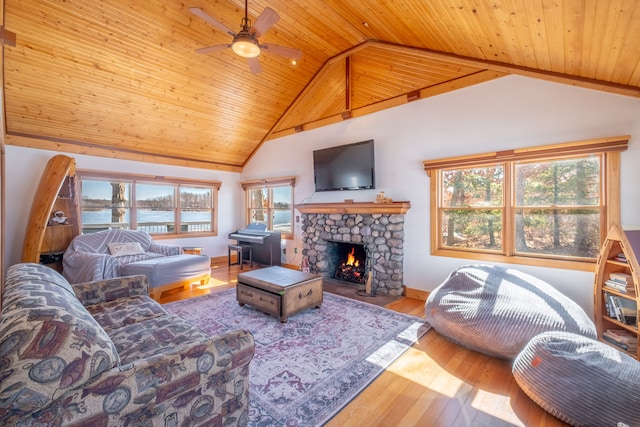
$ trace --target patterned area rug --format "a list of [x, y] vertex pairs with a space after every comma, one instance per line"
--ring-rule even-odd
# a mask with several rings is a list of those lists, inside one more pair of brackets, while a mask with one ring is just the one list
[[256, 354], [250, 365], [250, 426], [317, 426], [325, 423], [379, 375], [393, 361], [431, 328], [423, 319], [392, 311], [378, 306], [325, 292], [322, 307], [309, 309], [290, 317], [284, 325], [275, 317], [262, 313], [247, 305], [240, 307], [236, 300], [235, 289], [164, 305], [169, 312], [180, 316], [212, 335], [235, 329], [246, 329], [252, 332], [256, 345]]

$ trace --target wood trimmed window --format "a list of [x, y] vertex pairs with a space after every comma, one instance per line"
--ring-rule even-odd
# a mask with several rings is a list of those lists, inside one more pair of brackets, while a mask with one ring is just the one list
[[293, 207], [293, 192], [295, 184], [295, 177], [282, 177], [242, 182], [241, 185], [245, 191], [246, 199], [246, 208], [245, 223], [256, 222], [264, 223], [269, 230], [280, 231], [283, 239], [293, 239], [293, 220], [294, 216]]
[[182, 237], [217, 236], [217, 198], [222, 182], [165, 177], [80, 170], [76, 172], [80, 182], [80, 204], [79, 208], [83, 234], [114, 228], [145, 230], [157, 239]]
[[553, 267], [577, 270], [592, 271], [602, 243], [611, 224], [620, 222], [620, 152], [627, 148], [629, 136], [617, 137], [424, 161], [423, 165], [431, 180], [431, 254], [477, 260]]

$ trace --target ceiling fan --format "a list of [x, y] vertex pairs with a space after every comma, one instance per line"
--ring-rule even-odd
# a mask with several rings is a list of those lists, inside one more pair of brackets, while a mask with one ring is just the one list
[[201, 9], [197, 7], [190, 7], [189, 10], [195, 15], [199, 17], [219, 30], [233, 37], [232, 43], [212, 46], [196, 49], [197, 53], [205, 54], [230, 48], [238, 55], [248, 59], [249, 66], [251, 73], [259, 73], [262, 69], [258, 57], [263, 50], [272, 53], [290, 58], [293, 61], [297, 61], [302, 55], [302, 51], [297, 49], [268, 43], [262, 44], [257, 39], [269, 30], [281, 17], [273, 9], [266, 7], [257, 19], [253, 27], [248, 17], [248, 0], [245, 0], [245, 15], [242, 20], [241, 29], [238, 33], [236, 33], [220, 22], [210, 16]]

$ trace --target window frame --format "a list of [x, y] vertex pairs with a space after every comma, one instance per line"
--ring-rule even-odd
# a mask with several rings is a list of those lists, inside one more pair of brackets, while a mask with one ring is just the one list
[[291, 219], [291, 231], [286, 233], [284, 232], [281, 233], [281, 238], [291, 240], [294, 238], [295, 229], [294, 222], [294, 191], [296, 178], [292, 176], [286, 177], [270, 178], [241, 182], [240, 184], [245, 193], [245, 224], [251, 223], [251, 209], [248, 190], [261, 189], [268, 189], [268, 200], [267, 215], [268, 221], [267, 228], [273, 230], [272, 218], [272, 214], [275, 209], [273, 206], [273, 189], [279, 187], [290, 187], [291, 193], [291, 207], [290, 211]]
[[[137, 229], [137, 216], [136, 183], [144, 184], [173, 186], [173, 190], [176, 198], [175, 207], [176, 212], [174, 226], [174, 232], [162, 233], [149, 233], [157, 240], [179, 238], [218, 236], [218, 193], [222, 185], [221, 181], [191, 179], [185, 178], [159, 176], [88, 170], [77, 170], [76, 172], [79, 182], [78, 186], [80, 194], [78, 198], [79, 223], [82, 231], [82, 195], [81, 191], [83, 179], [99, 181], [122, 182], [131, 184], [129, 226], [133, 230]], [[212, 231], [181, 232], [181, 213], [180, 190], [182, 186], [187, 187], [198, 187], [211, 189], [212, 193], [211, 224]]]
[[[585, 271], [593, 271], [597, 258], [591, 259], [580, 258], [575, 260], [547, 255], [534, 254], [528, 255], [516, 254], [513, 229], [515, 203], [514, 186], [514, 165], [520, 161], [542, 161], [591, 154], [602, 154], [601, 175], [602, 191], [600, 229], [600, 245], [605, 241], [607, 232], [611, 225], [620, 222], [620, 153], [627, 149], [630, 136], [622, 136], [533, 147], [423, 161], [423, 167], [430, 178], [430, 250], [432, 255], [474, 260], [549, 267]], [[502, 253], [488, 252], [477, 249], [454, 248], [441, 247], [439, 238], [441, 226], [439, 213], [442, 208], [440, 197], [440, 172], [445, 169], [482, 167], [504, 163], [505, 173], [503, 193], [504, 200]]]

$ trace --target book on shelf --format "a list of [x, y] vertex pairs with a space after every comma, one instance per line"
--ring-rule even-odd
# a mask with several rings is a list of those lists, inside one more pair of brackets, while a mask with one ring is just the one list
[[[613, 295], [605, 291], [603, 292], [605, 303], [606, 314], [611, 318], [613, 318], [624, 324], [637, 327], [637, 308], [634, 301], [614, 295]], [[629, 306], [630, 304], [634, 307]]]
[[626, 344], [637, 345], [637, 336], [624, 329], [608, 329], [603, 332], [603, 336], [607, 336], [613, 340]]
[[610, 279], [609, 279], [604, 282], [604, 286], [605, 286], [618, 292], [623, 293], [634, 293], [635, 289], [633, 283], [631, 284], [627, 284]]
[[611, 318], [615, 318], [615, 315], [611, 306], [611, 304], [607, 293], [605, 292], [604, 302], [605, 304], [605, 309], [607, 316]]
[[637, 324], [637, 312], [627, 307], [623, 307], [622, 306], [621, 311], [622, 322], [628, 325], [636, 326]]
[[625, 351], [633, 353], [637, 353], [638, 348], [637, 345], [631, 345], [616, 341], [612, 339], [608, 336], [603, 335], [603, 339], [608, 342], [620, 348]]
[[611, 310], [615, 316], [611, 316], [613, 317], [617, 320], [621, 322], [622, 322], [622, 310], [621, 303], [618, 297], [617, 297], [613, 295], [608, 296], [610, 303]]
[[611, 272], [609, 276], [610, 279], [619, 282], [626, 284], [633, 284], [633, 279], [631, 275], [623, 272]]
[[614, 258], [615, 261], [624, 262], [622, 263], [627, 263], [627, 259], [625, 254], [623, 253], [618, 253]]
[[638, 338], [634, 335], [625, 330], [617, 329], [608, 329], [603, 332], [602, 338], [606, 341], [628, 352], [637, 353], [638, 349]]

